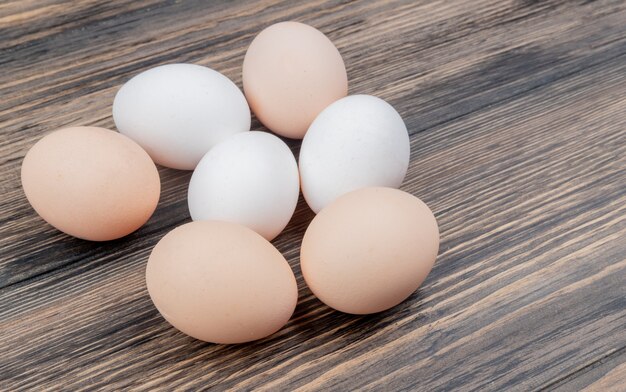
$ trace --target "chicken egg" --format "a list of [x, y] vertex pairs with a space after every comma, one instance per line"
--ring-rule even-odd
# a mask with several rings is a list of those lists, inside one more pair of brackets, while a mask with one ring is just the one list
[[410, 143], [407, 129], [402, 119], [395, 109], [382, 99], [367, 95], [352, 95], [336, 101], [321, 112], [312, 123], [302, 143], [299, 158], [302, 192], [309, 206], [316, 213], [339, 196], [350, 191], [369, 186], [399, 187], [407, 172], [410, 156]]
[[189, 185], [188, 196], [188, 206], [193, 220], [220, 220], [239, 223], [251, 228], [270, 241], [283, 230], [293, 215], [299, 195], [299, 174], [295, 158], [287, 145], [277, 137], [266, 132], [252, 131], [235, 135], [219, 143], [204, 156], [194, 171]]
[[124, 84], [116, 94], [113, 105], [113, 118], [119, 131], [133, 139], [145, 149], [157, 164], [177, 169], [192, 170], [207, 151], [220, 141], [231, 135], [250, 130], [251, 117], [249, 107], [243, 94], [233, 82], [225, 76], [209, 68], [192, 64], [169, 64], [150, 69], [137, 75]]
[[430, 209], [417, 197], [397, 189], [370, 186], [345, 194], [334, 201], [318, 213], [307, 229], [302, 242], [300, 260], [303, 277], [312, 291], [322, 302], [339, 311], [355, 314], [368, 314], [386, 310], [402, 302], [420, 286], [432, 268], [437, 256], [439, 244], [439, 233], [436, 220]]
[[217, 221], [195, 221], [178, 227], [167, 234], [156, 245], [149, 258], [146, 271], [146, 282], [150, 297], [161, 314], [169, 323], [186, 334], [204, 341], [227, 344], [248, 342], [269, 336], [285, 325], [290, 318], [296, 305], [298, 292], [295, 277], [289, 265], [281, 253], [259, 234], [239, 224]]
[[57, 229], [75, 237], [96, 241], [110, 240], [122, 237], [138, 229], [148, 220], [156, 208], [160, 194], [160, 179], [155, 165], [146, 152], [129, 138], [116, 132], [96, 127], [71, 127], [50, 133], [37, 142], [26, 154], [21, 169], [21, 178], [24, 191], [29, 202], [42, 218]]
[[343, 59], [335, 46], [322, 32], [310, 26], [296, 22], [281, 22], [268, 27], [256, 36], [250, 45], [245, 55], [242, 72], [244, 92], [252, 110], [261, 122], [272, 131], [282, 136], [301, 140], [310, 124], [320, 111], [336, 100], [347, 95], [348, 87], [347, 75]]

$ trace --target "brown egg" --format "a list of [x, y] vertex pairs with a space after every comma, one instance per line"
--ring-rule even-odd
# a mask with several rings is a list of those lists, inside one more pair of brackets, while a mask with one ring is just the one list
[[279, 330], [290, 319], [297, 301], [297, 285], [292, 271], [282, 254], [260, 235], [242, 225], [218, 221], [195, 221], [176, 228], [160, 240], [152, 252], [147, 265], [146, 278], [148, 291], [157, 309], [168, 322], [181, 331], [195, 338], [209, 342], [229, 344], [246, 342], [266, 337]]
[[158, 172], [152, 160], [142, 148], [129, 138], [116, 132], [96, 127], [73, 127], [59, 130], [45, 136], [29, 150], [22, 164], [21, 173], [22, 185], [27, 198], [32, 206], [43, 219], [56, 228], [72, 236], [93, 241], [105, 241], [122, 237], [138, 229], [148, 220], [156, 208], [160, 194], [160, 181]]
[[326, 106], [347, 95], [348, 85], [346, 70], [342, 57], [331, 41], [321, 32], [310, 26], [295, 22], [282, 22], [270, 26], [257, 35], [248, 48], [243, 63], [243, 84], [245, 95], [252, 110], [263, 124], [277, 134], [290, 138], [301, 139], [314, 119]]
[[341, 196], [318, 213], [306, 231], [301, 248], [301, 266], [303, 275], [309, 287], [320, 300], [334, 309], [353, 314], [368, 314], [382, 311], [397, 305], [411, 295], [422, 283], [432, 268], [438, 252], [439, 236], [437, 223], [431, 211], [421, 200], [410, 194], [396, 189], [375, 187], [357, 190]]

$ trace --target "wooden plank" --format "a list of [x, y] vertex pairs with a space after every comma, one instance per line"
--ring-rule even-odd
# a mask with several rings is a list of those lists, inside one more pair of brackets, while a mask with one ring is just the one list
[[575, 373], [567, 376], [551, 385], [550, 389], [557, 391], [571, 391], [573, 390], [590, 392], [595, 391], [619, 391], [624, 389], [624, 375], [626, 371], [626, 349], [622, 348], [609, 354], [595, 362], [587, 366], [583, 367]]
[[[586, 387], [597, 390], [624, 385], [623, 351], [626, 346], [626, 241], [626, 4], [620, 1], [573, 2], [559, 1], [465, 2], [460, 1], [258, 3], [130, 2], [119, 7], [89, 2], [8, 2], [0, 6], [1, 53], [0, 152], [0, 331], [0, 389], [137, 389], [172, 388], [345, 390], [349, 389], [488, 390]], [[389, 100], [401, 113], [411, 133], [412, 161], [403, 188], [428, 202], [438, 218], [443, 239], [438, 262], [423, 287], [406, 302], [377, 316], [355, 317], [331, 311], [314, 298], [302, 280], [298, 264], [298, 246], [312, 214], [301, 199], [291, 224], [274, 242], [295, 269], [301, 296], [293, 320], [279, 333], [261, 342], [236, 346], [216, 346], [195, 341], [169, 328], [150, 303], [144, 284], [145, 262], [152, 246], [170, 229], [189, 220], [185, 196], [190, 173], [160, 169], [164, 191], [157, 212], [147, 225], [127, 238], [99, 245], [70, 238], [45, 225], [28, 206], [19, 185], [19, 167], [24, 153], [45, 131], [72, 124], [113, 127], [109, 106], [121, 83], [135, 73], [160, 63], [188, 61], [215, 67], [240, 84], [240, 63], [250, 40], [264, 26], [282, 19], [300, 20], [320, 28], [337, 44], [347, 64], [351, 93], [371, 93]], [[296, 154], [299, 144], [288, 142]]]

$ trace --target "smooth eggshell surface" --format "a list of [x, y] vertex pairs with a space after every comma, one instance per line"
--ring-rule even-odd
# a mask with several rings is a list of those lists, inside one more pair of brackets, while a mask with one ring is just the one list
[[297, 300], [297, 286], [292, 270], [280, 252], [261, 236], [248, 228], [237, 224], [215, 221], [196, 221], [178, 227], [161, 239], [152, 251], [147, 265], [146, 278], [148, 291], [155, 305], [164, 318], [179, 330], [197, 339], [215, 343], [241, 343], [263, 338], [272, 334], [285, 325], [293, 313]]
[[301, 248], [301, 267], [304, 278], [312, 291], [322, 302], [337, 310], [354, 314], [370, 314], [388, 309], [402, 302], [421, 285], [433, 266], [438, 252], [439, 234], [436, 220], [429, 208], [415, 196], [396, 189], [375, 187], [361, 189], [342, 196], [322, 210], [312, 221], [305, 234]]
[[283, 230], [293, 215], [299, 195], [299, 175], [295, 158], [286, 144], [276, 136], [265, 132], [252, 131], [235, 135], [219, 143], [204, 156], [193, 173], [188, 190], [188, 204], [192, 220], [219, 220], [239, 223], [249, 227], [270, 241]]
[[160, 179], [156, 167], [146, 152], [129, 138], [116, 132], [96, 127], [76, 127], [62, 129], [47, 135], [37, 142], [28, 152], [22, 164], [21, 175], [23, 188], [28, 200], [40, 216], [54, 227], [70, 235], [87, 240], [102, 241], [120, 238], [138, 229], [148, 220], [156, 208], [160, 194]]
[[320, 111], [336, 100], [347, 95], [348, 87], [347, 73], [342, 57], [331, 41], [321, 32], [310, 26], [295, 22], [281, 22], [268, 27], [256, 36], [247, 50], [243, 64], [243, 83], [245, 94], [252, 110], [262, 123], [274, 132], [285, 137], [300, 139], [304, 136], [310, 124]]
[[401, 117], [391, 105], [379, 98], [366, 95], [353, 95], [339, 100], [323, 110], [311, 125], [302, 143], [299, 159], [299, 167], [303, 194], [308, 204], [314, 212], [318, 212], [325, 206], [341, 195], [360, 188], [372, 186], [399, 187], [407, 172], [410, 156], [410, 144], [407, 129]]
[[158, 164], [177, 169], [192, 170], [207, 151], [220, 141], [234, 134], [250, 130], [251, 116], [245, 97], [235, 84], [225, 76], [209, 68], [192, 64], [169, 64], [150, 69], [137, 75], [124, 84], [115, 97], [113, 105], [113, 118], [119, 131], [130, 137], [142, 146]]

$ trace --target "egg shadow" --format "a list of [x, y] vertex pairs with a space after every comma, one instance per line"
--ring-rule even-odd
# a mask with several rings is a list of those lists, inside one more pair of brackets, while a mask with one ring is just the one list
[[343, 347], [366, 339], [397, 322], [412, 317], [419, 325], [424, 322], [426, 316], [421, 316], [423, 309], [423, 305], [419, 299], [419, 290], [405, 301], [387, 310], [373, 314], [359, 315], [344, 313], [333, 309], [324, 304], [311, 294], [303, 297], [299, 302], [292, 319], [287, 327], [295, 334], [299, 336], [305, 341], [318, 338], [322, 335], [320, 343], [333, 341]]

